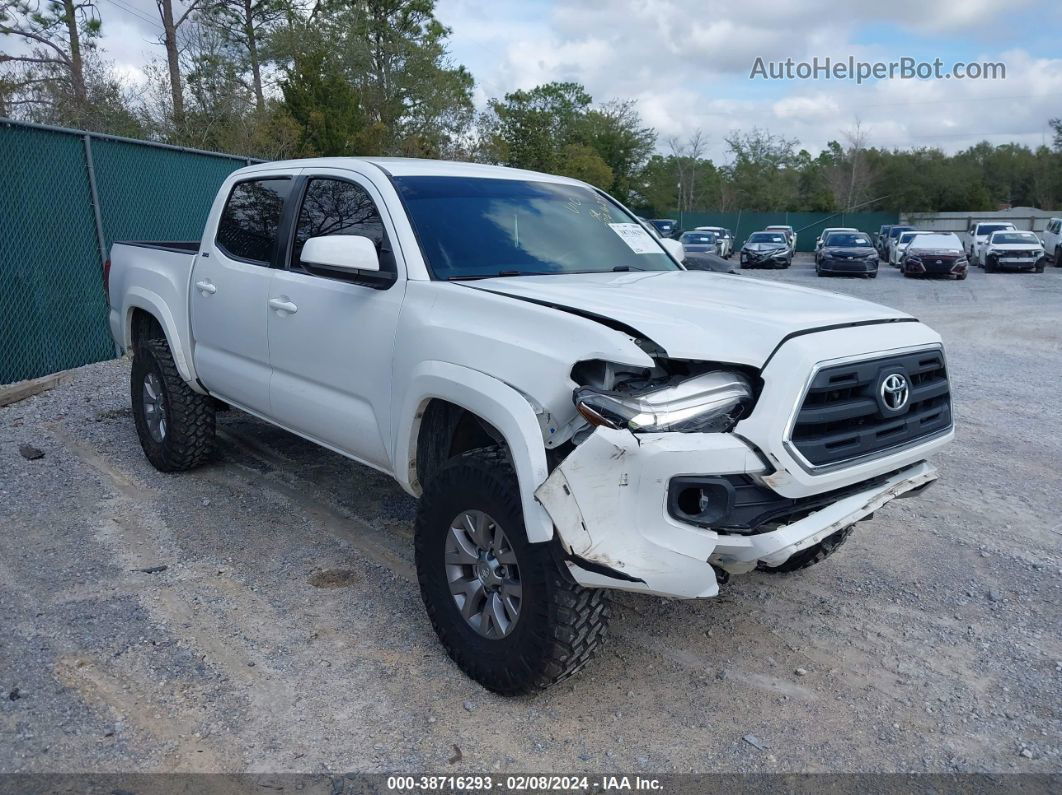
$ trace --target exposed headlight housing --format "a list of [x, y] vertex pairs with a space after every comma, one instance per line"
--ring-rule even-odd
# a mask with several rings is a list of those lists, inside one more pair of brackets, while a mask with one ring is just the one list
[[575, 390], [573, 399], [579, 413], [592, 425], [618, 429], [625, 428], [636, 433], [675, 432], [728, 432], [753, 404], [753, 389], [745, 376], [731, 371], [711, 371], [682, 381], [635, 394], [584, 387]]

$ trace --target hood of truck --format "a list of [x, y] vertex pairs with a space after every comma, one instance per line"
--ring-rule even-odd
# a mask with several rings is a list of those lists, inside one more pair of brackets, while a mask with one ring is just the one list
[[728, 362], [761, 367], [778, 345], [788, 336], [815, 330], [880, 322], [912, 320], [911, 315], [873, 303], [834, 293], [734, 275], [691, 270], [644, 273], [604, 273], [506, 277], [460, 282], [466, 286], [622, 324], [659, 345], [671, 358]]

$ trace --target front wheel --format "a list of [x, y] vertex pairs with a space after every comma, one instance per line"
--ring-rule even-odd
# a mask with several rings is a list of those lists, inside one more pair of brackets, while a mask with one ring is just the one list
[[168, 344], [165, 339], [149, 339], [136, 347], [131, 369], [130, 388], [135, 427], [144, 453], [155, 468], [164, 472], [186, 471], [200, 465], [212, 456], [215, 439], [215, 408], [213, 398], [196, 392], [185, 382], [178, 371]]
[[466, 674], [486, 688], [503, 695], [519, 695], [543, 689], [576, 673], [590, 660], [605, 639], [610, 607], [604, 591], [579, 587], [556, 562], [547, 543], [529, 544], [524, 527], [518, 481], [504, 449], [485, 448], [451, 459], [426, 486], [418, 507], [415, 529], [415, 556], [421, 595], [433, 627], [449, 655]]

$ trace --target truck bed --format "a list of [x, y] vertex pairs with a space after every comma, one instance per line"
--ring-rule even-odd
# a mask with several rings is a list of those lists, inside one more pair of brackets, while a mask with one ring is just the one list
[[189, 318], [189, 289], [193, 266], [199, 253], [200, 241], [120, 241], [112, 244], [108, 277], [109, 321], [112, 333], [124, 349], [128, 349], [131, 342], [131, 316], [136, 309], [142, 309], [158, 319], [170, 341], [176, 363], [183, 376], [190, 379], [192, 371], [185, 357], [190, 337]]

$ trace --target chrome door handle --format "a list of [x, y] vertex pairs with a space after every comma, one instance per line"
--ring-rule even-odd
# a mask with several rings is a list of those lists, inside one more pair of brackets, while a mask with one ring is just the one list
[[208, 280], [197, 281], [195, 287], [205, 294], [214, 294], [217, 290], [216, 286]]
[[298, 309], [297, 305], [284, 299], [276, 298], [268, 300], [269, 307], [279, 312], [286, 312], [292, 314], [296, 313]]

